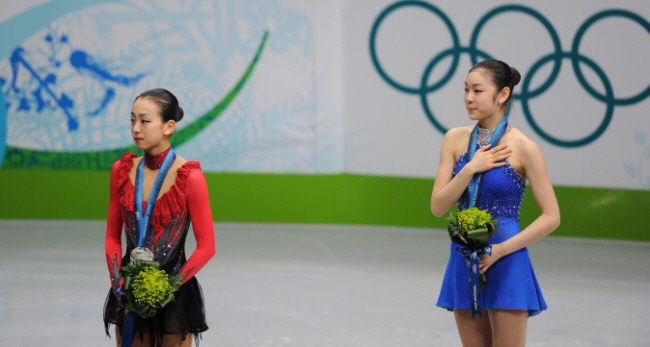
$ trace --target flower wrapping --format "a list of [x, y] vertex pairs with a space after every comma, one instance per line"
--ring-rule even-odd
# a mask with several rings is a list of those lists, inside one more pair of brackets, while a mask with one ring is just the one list
[[[500, 221], [492, 217], [487, 211], [478, 209], [475, 206], [456, 213], [451, 211], [449, 219], [448, 232], [452, 242], [464, 247], [457, 250], [469, 259], [469, 255], [474, 252], [481, 253], [486, 253], [487, 242], [497, 229]], [[481, 288], [485, 288], [487, 281], [485, 274], [481, 274]]]
[[457, 213], [451, 212], [448, 219], [449, 220], [448, 231], [452, 242], [470, 249], [479, 249], [486, 246], [490, 237], [492, 236], [498, 227], [499, 221], [491, 216], [487, 211], [479, 209], [475, 207], [471, 207]]
[[124, 294], [125, 302], [125, 314], [135, 313], [144, 319], [153, 316], [157, 311], [165, 306], [174, 299], [174, 293], [179, 287], [182, 281], [182, 276], [170, 276], [163, 270], [159, 270], [159, 263], [155, 261], [137, 260], [121, 268], [125, 279], [122, 289]]

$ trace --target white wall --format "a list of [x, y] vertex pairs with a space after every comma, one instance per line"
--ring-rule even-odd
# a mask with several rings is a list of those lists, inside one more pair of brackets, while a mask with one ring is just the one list
[[[346, 171], [357, 173], [405, 176], [430, 177], [435, 176], [443, 134], [435, 128], [426, 116], [419, 95], [402, 92], [391, 86], [382, 78], [371, 61], [369, 39], [372, 27], [382, 11], [396, 2], [392, 1], [343, 1], [343, 92], [344, 102]], [[554, 144], [540, 137], [525, 119], [521, 102], [514, 99], [510, 121], [535, 141], [543, 149], [552, 183], [563, 185], [649, 189], [650, 183], [650, 97], [628, 106], [614, 106], [612, 119], [602, 136], [585, 145], [571, 148]], [[451, 35], [439, 16], [421, 6], [404, 6], [388, 14], [381, 23], [377, 32], [376, 51], [381, 65], [387, 74], [402, 84], [418, 88], [425, 68], [436, 55], [452, 46]], [[647, 89], [650, 79], [650, 37], [646, 28], [628, 18], [610, 17], [598, 21], [587, 30], [578, 51], [595, 62], [603, 71], [611, 83], [615, 97], [628, 97]], [[559, 76], [547, 91], [530, 100], [531, 113], [541, 128], [559, 139], [576, 140], [587, 136], [597, 129], [605, 115], [606, 105], [586, 92], [574, 74], [570, 59], [563, 59]], [[518, 12], [506, 12], [491, 18], [479, 33], [477, 48], [517, 68], [524, 78], [535, 62], [553, 51], [552, 40], [543, 25], [532, 16]], [[574, 37], [585, 20], [602, 10], [612, 8], [611, 1], [522, 1], [516, 2], [533, 9], [545, 17], [557, 32], [563, 52], [570, 52]], [[463, 83], [471, 64], [468, 53], [460, 56], [459, 64], [451, 80], [436, 91], [427, 94], [426, 98], [437, 120], [447, 128], [470, 125], [463, 103]], [[449, 18], [458, 34], [460, 46], [468, 47], [472, 33], [480, 18], [503, 3], [497, 1], [428, 1]], [[642, 16], [647, 21], [650, 16], [650, 3], [642, 1], [618, 1], [616, 7]], [[538, 86], [549, 77], [553, 63], [548, 63], [535, 73], [531, 86]], [[449, 56], [433, 70], [429, 81], [434, 82], [447, 72], [452, 60]], [[584, 65], [580, 67], [596, 90], [604, 91], [603, 84], [590, 68]], [[521, 82], [514, 92], [521, 92]]]
[[[418, 89], [426, 66], [441, 52], [453, 47], [449, 30], [437, 12], [447, 18], [458, 35], [459, 47], [468, 48], [473, 30], [484, 15], [505, 3], [498, 1], [430, 1], [356, 0], [212, 1], [94, 0], [86, 2], [28, 0], [0, 2], [0, 26], [5, 34], [0, 39], [0, 77], [5, 80], [1, 93], [10, 106], [0, 114], [0, 160], [6, 146], [59, 152], [100, 151], [132, 145], [127, 118], [134, 96], [151, 87], [164, 86], [176, 92], [186, 113], [181, 129], [216, 105], [236, 83], [251, 60], [265, 30], [270, 32], [269, 40], [249, 81], [222, 115], [177, 151], [190, 159], [200, 159], [205, 171], [304, 173], [350, 173], [420, 177], [435, 176], [443, 133], [429, 121], [419, 94], [403, 92], [388, 84], [371, 60], [370, 41], [372, 26], [389, 6], [403, 6], [385, 16], [376, 30], [376, 56], [382, 69], [398, 83]], [[596, 140], [574, 147], [560, 145], [541, 136], [526, 119], [522, 102], [514, 99], [509, 121], [539, 144], [545, 154], [552, 183], [560, 185], [650, 189], [650, 97], [625, 105], [612, 105], [611, 121]], [[585, 33], [578, 52], [598, 65], [610, 83], [615, 98], [625, 98], [649, 89], [650, 36], [647, 29], [650, 7], [647, 1], [617, 1], [615, 7], [640, 18], [646, 27], [628, 18], [617, 16], [596, 21]], [[590, 94], [577, 79], [570, 59], [563, 59], [558, 76], [548, 89], [529, 100], [530, 113], [541, 129], [557, 139], [574, 141], [595, 132], [604, 117], [607, 105]], [[540, 21], [527, 14], [510, 11], [491, 18], [479, 32], [477, 48], [518, 68], [525, 80], [534, 64], [555, 50], [550, 35]], [[588, 18], [613, 6], [611, 1], [525, 1], [516, 3], [545, 17], [558, 35], [562, 52], [570, 53], [575, 35]], [[462, 53], [450, 80], [424, 97], [437, 121], [445, 128], [470, 125], [463, 104], [463, 83], [471, 64], [468, 53]], [[17, 45], [26, 49], [23, 58], [43, 76], [54, 74], [58, 80], [49, 87], [58, 95], [64, 93], [75, 102], [70, 111], [80, 119], [79, 129], [70, 131], [63, 113], [55, 106], [36, 111], [33, 92], [39, 88], [33, 77], [19, 63], [18, 92], [9, 87], [15, 72], [9, 57]], [[138, 84], [124, 86], [102, 77], [88, 69], [75, 69], [66, 62], [73, 49], [87, 51], [99, 68], [127, 76], [148, 73]], [[116, 96], [99, 115], [87, 116], [83, 113], [96, 108], [106, 88], [115, 88]], [[449, 56], [434, 67], [427, 84], [438, 81], [448, 70], [452, 60]], [[602, 93], [604, 83], [584, 62], [580, 65], [589, 84]], [[533, 74], [531, 90], [547, 79], [554, 64], [550, 62]], [[43, 39], [48, 35], [67, 35], [68, 42], [51, 45]], [[18, 110], [22, 96], [31, 101], [30, 111]], [[49, 58], [61, 59], [63, 65], [54, 68]], [[514, 92], [521, 93], [523, 80]]]

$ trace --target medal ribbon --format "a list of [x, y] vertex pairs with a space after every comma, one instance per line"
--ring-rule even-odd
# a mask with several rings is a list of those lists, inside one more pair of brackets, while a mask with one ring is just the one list
[[[468, 187], [469, 191], [469, 203], [468, 208], [477, 206], [479, 192], [484, 172], [474, 174]], [[496, 128], [490, 140], [490, 148], [496, 147], [503, 136], [506, 132], [508, 123], [507, 118], [503, 116]], [[467, 157], [466, 163], [469, 163], [473, 158], [477, 149], [478, 133], [479, 127], [477, 122], [471, 134], [468, 146]]]
[[[153, 184], [144, 215], [142, 212], [142, 202], [144, 174], [144, 157], [140, 162], [137, 168], [136, 175], [134, 198], [134, 206], [136, 218], [136, 230], [138, 237], [138, 243], [137, 247], [146, 247], [149, 237], [151, 220], [156, 201], [161, 188], [167, 174], [176, 158], [174, 151], [170, 148], [169, 152], [165, 158]], [[122, 338], [122, 347], [131, 347], [133, 338], [135, 334], [135, 326], [140, 318], [136, 313], [124, 314]]]
[[150, 233], [150, 224], [155, 204], [162, 185], [168, 172], [177, 157], [171, 147], [157, 175], [147, 202], [146, 210], [144, 216], [142, 213], [142, 205], [144, 166], [144, 157], [140, 162], [137, 168], [136, 176], [134, 200], [134, 206], [136, 218], [136, 225], [138, 237], [138, 247], [145, 247]]
[[[472, 303], [471, 309], [472, 311], [472, 318], [477, 314], [482, 317], [480, 305], [478, 298], [478, 294], [481, 290], [480, 279], [480, 270], [479, 268], [480, 254], [491, 254], [491, 247], [488, 246], [483, 249], [458, 249], [465, 257], [469, 259], [471, 272], [470, 275], [470, 292]], [[468, 207], [477, 207], [480, 188], [481, 188], [484, 172], [474, 174], [468, 186], [469, 194], [469, 203]], [[490, 140], [490, 148], [496, 147], [506, 132], [508, 124], [507, 119], [504, 115], [498, 124]], [[468, 146], [466, 163], [469, 163], [473, 158], [477, 150], [479, 125], [477, 123], [471, 134]]]

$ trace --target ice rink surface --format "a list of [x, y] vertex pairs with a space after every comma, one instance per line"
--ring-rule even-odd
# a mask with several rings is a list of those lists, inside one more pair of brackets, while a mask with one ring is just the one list
[[[449, 252], [447, 231], [439, 230], [358, 226], [259, 224], [220, 224], [215, 225], [217, 255], [196, 275], [204, 290], [209, 331], [203, 334], [202, 346], [246, 347], [351, 346], [380, 347], [461, 346], [452, 313], [435, 306]], [[103, 330], [102, 307], [109, 288], [109, 278], [104, 255], [104, 222], [0, 221], [0, 346], [115, 346], [115, 341], [106, 337]], [[527, 346], [650, 346], [650, 243], [575, 239], [550, 236], [529, 247], [535, 270], [549, 308], [528, 321]], [[194, 239], [188, 237], [187, 248], [189, 254], [194, 247]]]

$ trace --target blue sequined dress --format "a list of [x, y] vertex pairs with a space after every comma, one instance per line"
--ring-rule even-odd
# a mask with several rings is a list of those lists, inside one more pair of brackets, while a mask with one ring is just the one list
[[[498, 309], [505, 310], [527, 310], [530, 316], [537, 314], [547, 308], [533, 269], [527, 247], [499, 259], [487, 271], [487, 288], [482, 290], [479, 299], [482, 310]], [[489, 244], [501, 243], [520, 232], [519, 214], [525, 190], [525, 182], [509, 163], [504, 166], [485, 171], [477, 208], [484, 209], [500, 221], [499, 227], [490, 239]], [[455, 250], [460, 246], [451, 242], [450, 256], [437, 305], [448, 310], [460, 309], [470, 309], [470, 270], [464, 257]], [[466, 190], [458, 201], [458, 211], [468, 208], [468, 191]], [[454, 175], [458, 173], [466, 164], [466, 153], [456, 160]]]

